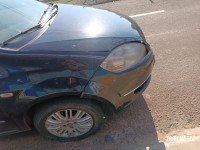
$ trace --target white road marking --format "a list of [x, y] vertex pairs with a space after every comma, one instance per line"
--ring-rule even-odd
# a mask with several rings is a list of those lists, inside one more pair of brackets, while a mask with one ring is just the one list
[[150, 12], [141, 14], [133, 15], [132, 15], [128, 17], [134, 18], [144, 16], [152, 15], [156, 14], [163, 13], [166, 11], [164, 10], [160, 10], [158, 11]]
[[173, 34], [177, 33], [176, 34], [183, 32], [185, 31], [183, 30], [178, 30], [180, 31], [176, 30], [173, 30], [169, 31], [160, 33], [147, 35], [145, 36], [146, 38], [155, 37], [166, 35]]

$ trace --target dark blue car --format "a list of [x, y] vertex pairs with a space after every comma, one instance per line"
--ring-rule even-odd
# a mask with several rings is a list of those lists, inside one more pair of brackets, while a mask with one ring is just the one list
[[104, 119], [107, 110], [120, 110], [136, 99], [146, 88], [150, 81], [151, 73], [154, 63], [154, 56], [142, 32], [136, 23], [129, 18], [107, 10], [96, 9], [87, 7], [61, 4], [46, 4], [33, 0], [0, 0], [0, 102], [0, 135], [9, 134], [29, 130], [35, 127], [39, 133], [46, 137], [61, 141], [70, 141], [82, 139], [92, 134], [99, 129]]

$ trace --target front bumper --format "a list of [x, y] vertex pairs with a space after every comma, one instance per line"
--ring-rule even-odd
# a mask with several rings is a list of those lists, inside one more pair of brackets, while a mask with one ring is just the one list
[[131, 102], [133, 101], [145, 90], [149, 83], [151, 78], [151, 74], [155, 61], [154, 56], [152, 51], [149, 51], [147, 55], [145, 57], [138, 65], [131, 68], [125, 71], [118, 73], [113, 73], [100, 68], [98, 70], [90, 81], [88, 85], [86, 87], [82, 95], [83, 98], [93, 98], [104, 101], [108, 101], [112, 104], [113, 104], [116, 109], [118, 109], [122, 108], [126, 106]]

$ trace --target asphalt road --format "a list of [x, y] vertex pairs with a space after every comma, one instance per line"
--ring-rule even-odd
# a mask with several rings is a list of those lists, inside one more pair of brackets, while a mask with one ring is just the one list
[[200, 1], [198, 0], [124, 0], [93, 6], [95, 7], [104, 8], [118, 12], [130, 16], [164, 10], [164, 12], [160, 13], [151, 14], [134, 18], [143, 30], [147, 39], [155, 53], [156, 57], [156, 63], [152, 75], [152, 81], [150, 85], [143, 95], [126, 109], [115, 115], [107, 121], [100, 131], [94, 135], [84, 140], [77, 142], [63, 143], [47, 140], [40, 136], [34, 131], [7, 136], [1, 137], [0, 140], [0, 150], [42, 150], [46, 149], [51, 150], [100, 150], [104, 149], [107, 150], [128, 149], [129, 145], [135, 146], [144, 145], [148, 145], [154, 143], [158, 143], [160, 134], [164, 135], [175, 130], [195, 128], [200, 126], [200, 84]]

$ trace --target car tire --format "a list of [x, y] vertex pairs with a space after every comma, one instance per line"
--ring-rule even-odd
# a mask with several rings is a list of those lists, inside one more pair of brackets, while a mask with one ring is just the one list
[[58, 101], [49, 103], [38, 108], [37, 109], [34, 115], [33, 120], [34, 125], [36, 129], [39, 133], [45, 137], [55, 140], [60, 141], [74, 141], [83, 139], [96, 132], [101, 126], [105, 117], [103, 112], [101, 108], [97, 105], [90, 102], [88, 102], [84, 100], [69, 100], [71, 101], [65, 100], [60, 100]]

